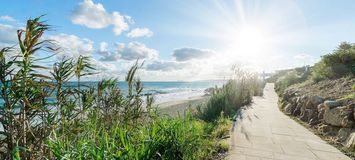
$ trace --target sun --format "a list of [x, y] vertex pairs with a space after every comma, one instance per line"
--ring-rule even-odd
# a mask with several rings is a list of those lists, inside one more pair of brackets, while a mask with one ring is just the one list
[[261, 54], [265, 53], [268, 46], [269, 40], [268, 42], [268, 37], [265, 32], [265, 31], [259, 28], [255, 27], [250, 27], [250, 26], [241, 29], [234, 34], [235, 38], [234, 46], [234, 50], [240, 53], [240, 54], [257, 56]]

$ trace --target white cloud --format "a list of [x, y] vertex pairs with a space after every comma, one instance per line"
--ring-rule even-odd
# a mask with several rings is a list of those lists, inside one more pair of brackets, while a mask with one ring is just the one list
[[192, 48], [186, 47], [187, 48], [183, 48], [175, 49], [173, 53], [173, 58], [174, 56], [177, 61], [186, 61], [194, 59], [208, 58], [216, 54], [215, 51], [207, 49]]
[[161, 61], [155, 61], [149, 64], [147, 64], [146, 68], [145, 66], [146, 70], [155, 71], [169, 71], [180, 70], [184, 68], [188, 64], [174, 61], [163, 61], [159, 60]]
[[16, 21], [13, 17], [6, 15], [2, 16], [0, 16], [0, 20], [9, 21], [11, 22]]
[[159, 54], [157, 50], [149, 48], [144, 44], [137, 42], [131, 42], [127, 44], [121, 43], [116, 43], [114, 48], [113, 51], [112, 51], [107, 54], [103, 55], [103, 57], [99, 60], [104, 61], [117, 61], [118, 59], [129, 60], [134, 60], [138, 59], [143, 60], [153, 60], [158, 58]]
[[154, 33], [150, 30], [147, 28], [136, 28], [132, 30], [127, 34], [127, 37], [133, 38], [142, 37], [149, 37], [153, 36]]
[[58, 44], [60, 48], [60, 51], [58, 55], [56, 55], [60, 58], [64, 56], [67, 57], [77, 57], [80, 55], [91, 55], [94, 50], [93, 46], [93, 42], [90, 40], [85, 38], [81, 38], [75, 35], [70, 35], [61, 33], [61, 34], [50, 36], [49, 35], [48, 39], [56, 41]]
[[0, 24], [0, 47], [9, 47], [13, 46], [17, 41], [17, 39], [16, 32], [17, 28], [13, 27], [14, 26], [8, 25]]
[[101, 42], [99, 48], [99, 53], [103, 55], [107, 55], [109, 51], [108, 48], [108, 43], [106, 42]]
[[102, 4], [100, 3], [95, 4], [92, 0], [84, 0], [83, 2], [79, 3], [78, 7], [73, 11], [71, 18], [72, 23], [82, 25], [88, 27], [88, 28], [97, 29], [105, 28], [111, 25], [113, 25], [113, 30], [115, 34], [115, 35], [119, 35], [124, 31], [128, 30], [129, 26], [127, 22], [132, 22], [131, 17], [122, 15], [118, 12], [112, 12], [111, 14], [107, 12]]
[[145, 59], [157, 59], [159, 54], [157, 50], [149, 48], [144, 44], [137, 42], [131, 42], [124, 46], [126, 47], [122, 46], [118, 48], [118, 52], [120, 53], [122, 59], [128, 60]]

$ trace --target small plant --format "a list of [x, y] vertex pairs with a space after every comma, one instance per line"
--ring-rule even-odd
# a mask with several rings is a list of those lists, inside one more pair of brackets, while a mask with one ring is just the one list
[[321, 61], [314, 65], [313, 77], [314, 81], [317, 81], [322, 80], [328, 78], [338, 78], [348, 76], [354, 76], [355, 74], [355, 54], [354, 45], [346, 42], [342, 42], [339, 46], [334, 52], [326, 55], [322, 57]]

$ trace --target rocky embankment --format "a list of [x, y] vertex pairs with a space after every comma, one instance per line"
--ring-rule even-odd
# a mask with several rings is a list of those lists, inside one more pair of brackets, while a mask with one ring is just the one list
[[280, 106], [283, 112], [287, 115], [297, 117], [298, 119], [307, 123], [313, 128], [324, 135], [331, 140], [338, 142], [351, 151], [355, 151], [355, 99], [351, 98], [341, 98], [345, 95], [355, 93], [350, 87], [355, 83], [355, 79], [349, 80], [340, 79], [342, 80], [331, 81], [314, 84], [293, 86], [286, 89], [280, 96]]

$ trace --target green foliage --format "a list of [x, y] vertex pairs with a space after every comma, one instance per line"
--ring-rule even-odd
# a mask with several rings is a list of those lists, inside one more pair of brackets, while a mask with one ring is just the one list
[[[168, 116], [156, 117], [152, 119], [147, 123], [136, 124], [136, 126], [129, 126], [117, 124], [108, 128], [94, 119], [98, 117], [90, 117], [93, 119], [85, 123], [85, 129], [81, 132], [79, 137], [77, 134], [69, 134], [63, 139], [57, 138], [57, 135], [52, 135], [49, 144], [56, 159], [143, 159], [202, 159], [211, 158], [216, 150], [221, 148], [213, 142], [219, 137], [209, 136], [206, 128], [208, 124], [192, 117], [190, 114], [184, 117], [173, 118]], [[223, 149], [229, 148], [224, 144]], [[222, 122], [228, 124], [228, 122]], [[218, 144], [219, 142], [214, 142]]]
[[228, 117], [232, 117], [237, 111], [241, 107], [250, 104], [252, 101], [252, 96], [258, 96], [262, 95], [262, 91], [264, 87], [265, 83], [259, 79], [256, 75], [243, 71], [239, 69], [235, 69], [235, 78], [229, 81], [220, 88], [216, 88], [213, 95], [210, 98], [207, 103], [201, 106], [197, 107], [197, 111], [196, 116], [203, 120], [208, 122], [212, 122], [216, 120], [223, 114]]
[[[41, 66], [39, 62], [47, 58], [36, 59], [34, 55], [40, 50], [44, 50], [54, 54], [57, 50], [51, 40], [43, 40], [42, 36], [49, 26], [40, 21], [40, 17], [28, 20], [26, 29], [17, 31], [20, 54], [14, 48], [4, 48], [0, 50], [0, 97], [4, 102], [0, 109], [0, 121], [3, 126], [4, 130], [0, 132], [2, 148], [0, 152], [0, 159], [211, 159], [216, 152], [225, 151], [228, 147], [224, 144], [220, 144], [220, 139], [228, 133], [229, 121], [222, 117], [214, 123], [208, 123], [196, 118], [189, 113], [182, 117], [171, 117], [157, 114], [152, 108], [153, 98], [147, 95], [147, 101], [143, 102], [143, 83], [134, 75], [141, 66], [138, 61], [129, 69], [126, 79], [128, 86], [128, 95], [124, 95], [118, 87], [118, 80], [114, 78], [100, 81], [96, 86], [87, 86], [81, 83], [81, 78], [95, 74], [95, 69], [91, 63], [89, 57], [81, 56], [77, 58], [65, 58], [53, 64], [52, 69]], [[233, 103], [234, 93], [233, 89], [224, 88], [225, 95], [233, 95], [228, 97], [228, 103]], [[245, 103], [243, 98], [247, 98], [245, 101], [251, 101], [250, 96], [257, 92], [250, 89], [247, 94], [240, 97], [239, 102]], [[77, 86], [68, 86], [68, 81], [75, 77], [77, 81]], [[228, 87], [236, 88], [231, 83]]]
[[311, 70], [309, 66], [305, 66], [307, 67], [298, 68], [293, 70], [287, 70], [289, 71], [282, 75], [284, 76], [279, 77], [275, 84], [275, 91], [280, 94], [282, 94], [286, 88], [294, 84], [305, 82], [310, 76], [311, 74]]
[[338, 78], [346, 76], [354, 76], [355, 74], [355, 45], [346, 42], [342, 42], [339, 46], [334, 52], [323, 56], [322, 57], [321, 61], [316, 64], [315, 64], [313, 72], [313, 80], [317, 82], [318, 81], [329, 78]]

